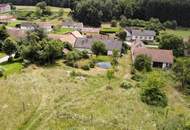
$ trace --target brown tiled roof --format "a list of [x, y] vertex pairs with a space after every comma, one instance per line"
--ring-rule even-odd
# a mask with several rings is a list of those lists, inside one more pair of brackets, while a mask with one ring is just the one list
[[26, 37], [26, 35], [27, 35], [25, 31], [18, 28], [9, 28], [8, 27], [7, 32], [10, 36], [14, 38], [19, 39]]
[[166, 50], [158, 49], [142, 48], [135, 48], [132, 53], [133, 53], [134, 59], [139, 55], [141, 55], [141, 54], [149, 56], [152, 60], [152, 61], [157, 62], [171, 63], [172, 64], [174, 59], [173, 52], [172, 50]]
[[76, 37], [71, 34], [66, 34], [62, 35], [58, 34], [48, 34], [48, 38], [56, 40], [59, 40], [63, 42], [67, 42], [71, 44], [73, 46], [74, 46], [76, 39]]

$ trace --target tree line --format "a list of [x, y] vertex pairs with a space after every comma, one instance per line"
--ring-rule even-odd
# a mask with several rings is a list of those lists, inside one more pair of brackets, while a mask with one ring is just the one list
[[[120, 19], [122, 15], [123, 16], [127, 18], [136, 18], [145, 20], [149, 20], [151, 17], [155, 18], [159, 18], [161, 22], [164, 22], [168, 20], [173, 21], [171, 20], [176, 20], [179, 25], [189, 27], [190, 25], [190, 12], [189, 14], [190, 6], [190, 0], [55, 0], [43, 0], [49, 5], [63, 7], [68, 7], [73, 9], [72, 13], [75, 19], [76, 19], [89, 25], [98, 26], [101, 22], [106, 21], [110, 21], [114, 19]], [[9, 3], [21, 5], [36, 5], [37, 3], [43, 1], [41, 0], [0, 0], [0, 3]]]

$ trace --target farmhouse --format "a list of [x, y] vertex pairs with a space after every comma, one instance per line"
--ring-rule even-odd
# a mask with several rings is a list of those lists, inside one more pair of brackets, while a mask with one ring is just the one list
[[137, 39], [144, 41], [153, 41], [154, 40], [156, 35], [155, 31], [149, 30], [138, 29], [126, 28], [125, 31], [127, 34], [126, 40], [129, 41], [133, 40], [131, 41], [133, 41]]
[[3, 13], [11, 11], [11, 7], [10, 4], [0, 4], [0, 13]]
[[81, 31], [83, 27], [83, 23], [73, 22], [75, 21], [71, 21], [67, 20], [69, 21], [64, 21], [62, 24], [62, 28], [69, 28], [74, 29], [78, 31]]
[[56, 40], [59, 40], [63, 42], [67, 42], [71, 44], [73, 48], [75, 43], [78, 37], [79, 38], [83, 38], [83, 37], [78, 31], [74, 31], [74, 32], [63, 34], [64, 35], [58, 34], [48, 34], [48, 38]]
[[45, 32], [51, 32], [53, 29], [53, 24], [52, 24], [48, 22], [42, 22], [38, 23], [39, 28], [43, 29]]
[[173, 53], [173, 51], [172, 50], [168, 50], [156, 49], [145, 48], [144, 43], [143, 45], [142, 41], [139, 40], [132, 43], [134, 44], [131, 47], [132, 59], [133, 63], [134, 63], [137, 56], [140, 55], [146, 55], [151, 58], [152, 62], [152, 67], [166, 68], [170, 68], [172, 66], [174, 58]]
[[122, 42], [117, 40], [110, 39], [106, 39], [96, 38], [90, 37], [92, 38], [78, 38], [75, 43], [74, 48], [75, 48], [81, 51], [86, 50], [90, 53], [92, 53], [91, 48], [94, 42], [96, 41], [100, 41], [104, 43], [106, 47], [107, 53], [107, 55], [111, 55], [113, 54], [113, 50], [115, 49], [120, 51], [118, 52], [121, 52], [122, 46]]
[[18, 27], [23, 30], [29, 31], [34, 30], [39, 27], [36, 25], [38, 24], [27, 22], [26, 22], [19, 24]]

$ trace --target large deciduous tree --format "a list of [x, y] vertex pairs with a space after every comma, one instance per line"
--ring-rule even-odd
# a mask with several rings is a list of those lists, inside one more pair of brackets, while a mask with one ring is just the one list
[[95, 41], [92, 46], [92, 48], [91, 48], [93, 53], [96, 55], [101, 55], [106, 53], [106, 48], [104, 43], [100, 41]]
[[177, 60], [173, 67], [173, 71], [175, 75], [177, 81], [180, 81], [181, 85], [181, 89], [183, 90], [187, 88], [189, 89], [189, 93], [190, 91], [190, 60], [188, 58], [184, 58], [182, 59], [177, 59]]
[[183, 56], [184, 54], [184, 43], [182, 38], [171, 34], [163, 34], [160, 39], [160, 43], [159, 48], [162, 49], [173, 50], [174, 56]]

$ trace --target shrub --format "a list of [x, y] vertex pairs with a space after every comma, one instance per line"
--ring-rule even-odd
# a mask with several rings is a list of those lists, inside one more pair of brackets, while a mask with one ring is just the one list
[[4, 69], [2, 68], [0, 68], [0, 77], [4, 76]]
[[150, 105], [165, 107], [167, 106], [167, 103], [168, 101], [166, 96], [165, 93], [161, 92], [161, 90], [157, 87], [151, 87], [149, 88], [145, 88], [141, 94], [141, 100], [147, 104]]
[[90, 66], [87, 64], [88, 65], [83, 65], [81, 68], [84, 70], [90, 70]]
[[88, 59], [89, 58], [88, 51], [85, 50], [81, 52], [81, 58]]
[[116, 20], [112, 20], [111, 23], [111, 27], [117, 27], [117, 21]]
[[147, 71], [151, 71], [151, 58], [145, 55], [138, 55], [135, 60], [134, 66], [135, 68], [136, 69], [140, 71], [144, 71], [143, 70]]
[[92, 61], [90, 61], [89, 64], [90, 68], [94, 68], [95, 67], [95, 63]]
[[135, 73], [131, 78], [132, 80], [139, 81], [144, 78], [138, 73]]
[[132, 87], [133, 87], [131, 83], [125, 80], [125, 81], [122, 82], [120, 86], [121, 88], [128, 89]]

